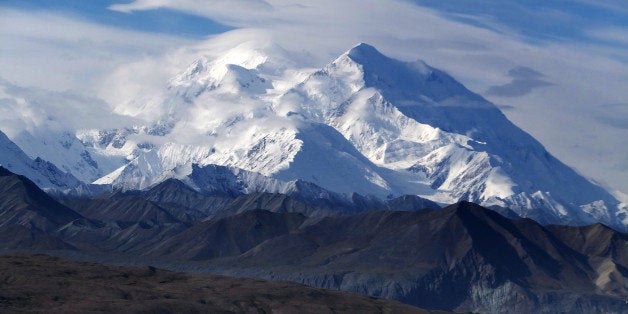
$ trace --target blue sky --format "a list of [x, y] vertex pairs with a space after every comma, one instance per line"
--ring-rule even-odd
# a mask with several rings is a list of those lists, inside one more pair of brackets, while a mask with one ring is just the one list
[[[529, 40], [560, 40], [599, 41], [603, 39], [591, 37], [586, 31], [590, 29], [612, 27], [628, 27], [628, 6], [620, 1], [555, 1], [535, 0], [525, 1], [503, 0], [476, 0], [472, 1], [442, 0], [407, 0], [412, 3], [435, 10], [451, 19], [494, 30], [515, 32]], [[192, 12], [184, 12], [164, 7], [147, 10], [138, 10], [131, 13], [125, 13], [108, 9], [110, 5], [130, 3], [132, 1], [36, 0], [2, 0], [0, 6], [30, 11], [50, 11], [74, 16], [91, 22], [133, 30], [199, 38], [227, 31], [233, 28]], [[613, 44], [628, 45], [628, 42], [616, 42]]]
[[596, 41], [586, 34], [586, 29], [612, 27], [628, 27], [628, 5], [622, 1], [565, 1], [529, 0], [523, 1], [501, 0], [447, 1], [437, 0], [410, 0], [414, 3], [437, 10], [454, 19], [489, 28], [495, 29], [495, 24], [502, 25], [531, 39], [548, 40], [567, 40]]
[[120, 1], [58, 0], [3, 0], [0, 5], [9, 8], [31, 11], [46, 11], [69, 15], [88, 21], [105, 25], [140, 31], [159, 33], [196, 38], [201, 38], [213, 34], [224, 32], [233, 28], [221, 24], [204, 17], [196, 15], [164, 8], [146, 11], [139, 11], [131, 13], [124, 13], [108, 9], [109, 5], [123, 3], [125, 1]]

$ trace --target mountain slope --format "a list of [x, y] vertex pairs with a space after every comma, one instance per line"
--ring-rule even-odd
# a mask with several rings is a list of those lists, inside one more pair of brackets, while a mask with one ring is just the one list
[[15, 174], [0, 166], [0, 232], [3, 242], [0, 246], [1, 249], [73, 249], [73, 246], [67, 243], [55, 235], [54, 231], [66, 225], [82, 219], [81, 215], [57, 202], [40, 189], [31, 181], [23, 176]]
[[0, 166], [0, 196], [2, 194], [0, 206], [2, 218], [2, 226], [17, 224], [27, 224], [39, 227], [43, 230], [48, 230], [68, 223], [74, 220], [82, 218], [81, 215], [57, 202], [40, 189], [31, 181], [25, 177], [13, 173]]
[[254, 210], [234, 216], [199, 223], [186, 231], [159, 244], [149, 252], [154, 256], [177, 256], [175, 260], [201, 260], [238, 255], [247, 251], [265, 241], [290, 232], [302, 224], [306, 217], [300, 214], [288, 213], [280, 215], [266, 211]]
[[[531, 220], [513, 221], [472, 203], [461, 202], [441, 210], [410, 213], [406, 212], [371, 212], [345, 217], [331, 217], [304, 223], [298, 229], [277, 235], [244, 252], [232, 251], [232, 257], [206, 256], [208, 267], [225, 274], [289, 280], [327, 288], [353, 291], [391, 298], [430, 309], [488, 312], [546, 312], [565, 311], [582, 313], [592, 312], [621, 311], [628, 288], [623, 257], [626, 252], [627, 235], [608, 229], [615, 241], [609, 245], [595, 232], [588, 232], [592, 227], [561, 227], [557, 229], [548, 229]], [[574, 233], [580, 234], [590, 246], [605, 245], [607, 251], [597, 251], [562, 240]], [[250, 221], [251, 212], [230, 217], [229, 221]], [[199, 243], [201, 232], [195, 237], [185, 239], [184, 243]], [[281, 221], [285, 214], [275, 213], [273, 219]], [[270, 227], [260, 223], [260, 230]], [[215, 220], [214, 225], [223, 223]], [[172, 256], [180, 255], [175, 251]]]
[[[316, 217], [306, 217], [302, 213], [318, 213], [329, 200], [314, 202], [280, 194], [258, 193], [236, 196], [206, 196], [182, 183], [171, 180], [154, 187], [152, 191], [104, 194], [92, 199], [65, 200], [83, 215], [56, 202], [29, 180], [0, 167], [0, 234], [4, 238], [0, 250], [54, 250], [58, 254], [111, 262], [158, 265], [173, 269], [292, 281], [314, 286], [351, 291], [390, 298], [432, 309], [484, 312], [622, 312], [628, 292], [628, 235], [599, 224], [580, 227], [544, 226], [530, 219], [511, 220], [473, 203], [461, 202], [442, 209], [417, 209], [423, 201], [415, 197], [405, 197], [378, 204], [386, 207], [349, 214], [354, 209]], [[222, 208], [203, 216], [204, 211], [193, 212], [194, 204], [211, 204]], [[411, 212], [383, 210], [396, 207], [409, 208]], [[182, 198], [173, 197], [180, 190]]]
[[38, 157], [34, 160], [29, 157], [0, 130], [0, 165], [13, 172], [27, 177], [34, 182], [41, 188], [67, 190], [78, 186], [82, 183], [73, 176], [60, 170], [53, 164]]
[[59, 92], [30, 87], [26, 88], [15, 85], [0, 78], [0, 103], [3, 107], [0, 128], [29, 158], [35, 159], [39, 158], [48, 161], [64, 172], [70, 174], [85, 183], [89, 183], [120, 166], [127, 154], [117, 154], [112, 150], [107, 151], [97, 150], [93, 146], [101, 147], [100, 143], [88, 143], [85, 139], [90, 133], [101, 134], [106, 137], [107, 130], [87, 130], [83, 128], [111, 128], [127, 124], [130, 119], [111, 113], [111, 107], [100, 99], [86, 96], [72, 92]]
[[484, 204], [510, 207], [519, 214], [546, 223], [589, 223], [601, 221], [623, 229], [628, 222], [627, 209], [619, 207], [619, 202], [605, 190], [587, 180], [549, 154], [537, 141], [510, 122], [495, 106], [467, 89], [448, 75], [421, 62], [403, 62], [386, 57], [369, 45], [360, 44], [312, 75], [294, 89], [285, 94], [278, 103], [279, 110], [292, 110], [303, 113], [308, 119], [331, 125], [344, 135], [361, 152], [376, 164], [394, 170], [416, 174], [415, 180], [422, 180], [438, 192], [433, 197], [440, 197], [443, 202], [467, 200]]

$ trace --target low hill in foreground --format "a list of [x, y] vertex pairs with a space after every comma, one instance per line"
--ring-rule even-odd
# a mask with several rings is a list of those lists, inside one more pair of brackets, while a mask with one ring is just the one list
[[394, 301], [345, 292], [312, 288], [299, 284], [217, 276], [176, 273], [150, 267], [124, 267], [74, 261], [43, 255], [12, 255], [0, 257], [0, 312], [44, 311], [49, 312], [132, 312], [191, 313], [195, 312], [214, 313], [429, 313], [431, 312]]

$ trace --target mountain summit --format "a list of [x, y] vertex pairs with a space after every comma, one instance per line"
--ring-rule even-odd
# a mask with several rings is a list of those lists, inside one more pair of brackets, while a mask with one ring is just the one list
[[351, 49], [334, 62], [346, 62], [350, 60], [361, 66], [363, 72], [362, 77], [365, 86], [376, 88], [382, 91], [389, 101], [415, 101], [423, 96], [435, 101], [439, 101], [449, 98], [460, 96], [481, 102], [481, 97], [472, 93], [461, 84], [445, 73], [429, 66], [422, 61], [404, 62], [390, 58], [382, 54], [372, 46], [362, 43]]
[[[258, 48], [249, 43], [226, 50], [223, 56], [203, 57], [172, 79], [166, 90], [148, 103], [140, 98], [128, 103], [158, 111], [152, 119], [142, 114], [142, 122], [122, 129], [82, 131], [76, 134], [88, 153], [101, 163], [112, 165], [117, 163], [119, 168], [94, 182], [126, 189], [145, 189], [170, 178], [176, 178], [184, 182], [198, 182], [198, 170], [217, 165], [226, 167], [243, 191], [276, 192], [296, 181], [313, 183], [322, 189], [348, 195], [356, 193], [385, 199], [406, 194], [418, 195], [441, 203], [453, 203], [463, 200], [488, 206], [509, 208], [521, 216], [532, 218], [542, 223], [585, 224], [600, 222], [621, 230], [628, 230], [628, 209], [602, 188], [587, 180], [552, 156], [539, 142], [509, 121], [496, 106], [466, 88], [449, 75], [420, 61], [406, 62], [387, 57], [370, 45], [359, 44], [321, 68], [314, 70], [298, 68], [298, 55], [273, 44]], [[60, 168], [81, 171], [78, 165], [56, 165]]]
[[511, 207], [522, 216], [530, 217], [545, 223], [589, 223], [600, 221], [616, 226], [628, 224], [625, 208], [618, 208], [619, 202], [600, 187], [587, 180], [549, 154], [540, 143], [509, 121], [497, 107], [471, 91], [444, 72], [429, 66], [422, 61], [404, 62], [386, 57], [370, 45], [360, 44], [312, 75], [284, 96], [287, 102], [297, 103], [308, 118], [334, 127], [362, 153], [379, 166], [401, 173], [416, 175], [415, 180], [428, 184], [435, 193], [422, 195], [445, 202], [465, 200], [496, 206]]

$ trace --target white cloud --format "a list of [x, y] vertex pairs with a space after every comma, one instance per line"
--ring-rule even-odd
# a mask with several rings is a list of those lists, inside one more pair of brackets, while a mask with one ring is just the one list
[[276, 8], [263, 0], [215, 0], [210, 2], [202, 0], [183, 0], [179, 1], [157, 0], [139, 0], [125, 4], [114, 4], [109, 7], [111, 10], [128, 13], [140, 10], [147, 10], [163, 8], [173, 9], [183, 11], [195, 15], [206, 16], [223, 23], [238, 27], [244, 27], [251, 21], [255, 21], [259, 23], [265, 23], [277, 21], [273, 16]]
[[128, 117], [112, 114], [109, 105], [102, 100], [94, 97], [87, 97], [83, 95], [69, 92], [59, 92], [30, 87], [28, 88], [17, 86], [6, 81], [0, 79], [0, 129], [11, 138], [23, 131], [34, 133], [45, 131], [59, 132], [74, 131], [85, 129], [109, 129], [132, 126], [134, 122]]
[[616, 27], [618, 28], [599, 28], [590, 30], [586, 32], [591, 38], [608, 42], [612, 44], [624, 45], [628, 45], [628, 28], [622, 28]]
[[190, 43], [190, 41], [176, 37], [143, 33], [103, 26], [79, 20], [75, 18], [45, 11], [29, 12], [0, 8], [0, 77], [23, 86], [35, 86], [56, 90], [64, 90], [69, 89], [91, 93], [98, 89], [103, 77], [109, 74], [112, 68], [146, 56], [158, 56], [170, 50]]

